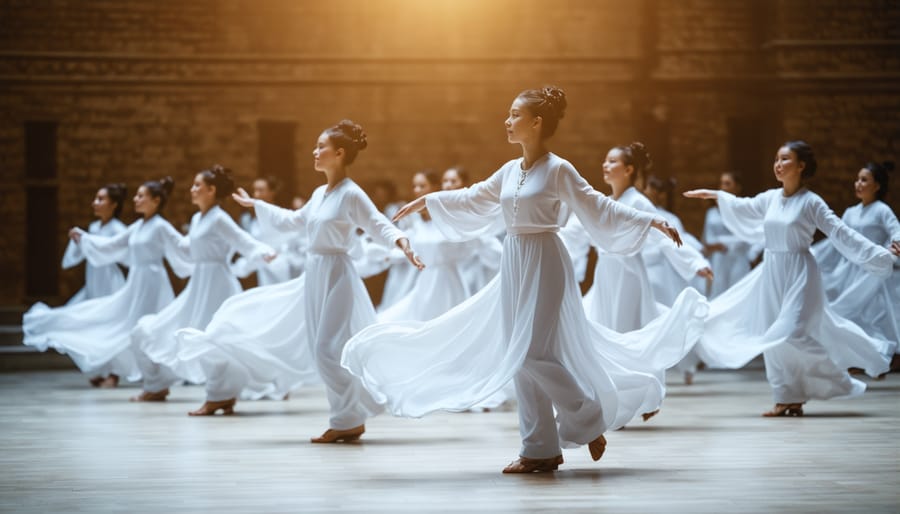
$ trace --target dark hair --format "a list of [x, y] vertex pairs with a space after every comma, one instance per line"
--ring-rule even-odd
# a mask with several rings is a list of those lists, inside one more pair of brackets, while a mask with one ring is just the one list
[[325, 134], [327, 135], [332, 145], [337, 149], [344, 149], [344, 165], [350, 166], [355, 160], [359, 151], [364, 150], [367, 146], [367, 136], [360, 125], [350, 120], [345, 119], [341, 121], [336, 125], [325, 130]]
[[878, 200], [882, 200], [888, 191], [890, 173], [895, 169], [894, 163], [891, 161], [885, 161], [881, 163], [869, 162], [863, 167], [871, 172], [876, 183], [880, 186], [876, 193], [876, 197]]
[[804, 168], [800, 176], [805, 179], [813, 177], [815, 175], [817, 168], [817, 162], [813, 151], [809, 144], [801, 140], [785, 142], [782, 146], [787, 148], [795, 153], [799, 161], [804, 163]]
[[121, 214], [127, 194], [127, 189], [125, 183], [110, 183], [105, 185], [101, 189], [107, 190], [107, 195], [110, 201], [116, 204], [113, 214], [113, 218], [119, 218]]
[[206, 185], [216, 187], [215, 198], [220, 199], [225, 198], [233, 192], [234, 188], [234, 182], [231, 176], [231, 170], [215, 163], [210, 169], [200, 171], [199, 174]]
[[440, 190], [441, 182], [441, 177], [434, 171], [430, 169], [424, 169], [426, 170], [421, 170], [414, 173], [414, 177], [417, 175], [421, 175], [425, 177], [426, 181], [432, 186]]
[[464, 185], [469, 184], [469, 175], [467, 170], [461, 166], [454, 166], [447, 169], [444, 173], [451, 171], [455, 171], [463, 184]]
[[275, 176], [270, 175], [265, 177], [260, 176], [255, 179], [257, 181], [261, 180], [265, 182], [267, 186], [272, 192], [276, 192], [280, 189], [281, 181]]
[[174, 188], [174, 180], [168, 176], [158, 180], [146, 181], [143, 185], [148, 191], [153, 198], [159, 198], [160, 200], [158, 207], [157, 212], [161, 214], [167, 202], [169, 196]]
[[632, 177], [632, 183], [636, 182], [641, 173], [648, 171], [652, 168], [652, 162], [649, 154], [644, 144], [640, 142], [633, 142], [628, 145], [621, 145], [613, 147], [622, 153], [624, 164], [634, 166], [635, 172]]
[[541, 134], [541, 138], [545, 139], [553, 136], [557, 128], [559, 122], [564, 116], [567, 106], [567, 102], [565, 92], [561, 89], [555, 86], [546, 86], [540, 89], [532, 89], [526, 90], [520, 93], [517, 98], [523, 99], [525, 107], [535, 116], [542, 117]]

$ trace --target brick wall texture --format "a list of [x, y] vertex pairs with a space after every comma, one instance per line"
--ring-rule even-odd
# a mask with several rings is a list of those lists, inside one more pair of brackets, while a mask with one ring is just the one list
[[[749, 194], [775, 185], [769, 161], [785, 139], [806, 139], [817, 151], [821, 170], [811, 185], [839, 213], [854, 202], [851, 182], [865, 161], [898, 158], [900, 145], [900, 3], [884, 0], [491, 0], [337, 0], [329, 3], [300, 0], [194, 0], [190, 2], [123, 0], [0, 0], [0, 217], [0, 306], [33, 301], [25, 289], [25, 190], [37, 183], [25, 176], [24, 125], [30, 121], [57, 121], [57, 179], [39, 183], [57, 188], [59, 217], [57, 237], [61, 254], [69, 226], [88, 224], [93, 192], [106, 181], [125, 181], [132, 191], [144, 180], [171, 174], [177, 183], [167, 216], [178, 225], [187, 221], [193, 211], [187, 189], [195, 172], [217, 162], [231, 167], [246, 187], [260, 168], [260, 122], [277, 121], [294, 124], [293, 166], [284, 170], [297, 193], [308, 195], [323, 179], [312, 169], [310, 151], [321, 130], [346, 117], [364, 125], [371, 143], [350, 172], [364, 186], [380, 179], [394, 180], [405, 198], [413, 170], [462, 164], [480, 179], [518, 152], [505, 142], [502, 123], [511, 100], [520, 89], [551, 83], [566, 89], [570, 107], [553, 142], [553, 150], [569, 159], [601, 192], [600, 163], [610, 146], [637, 139], [650, 142], [657, 174], [677, 177], [680, 189], [715, 185], [721, 170], [738, 167], [749, 175]], [[676, 198], [673, 207], [695, 234], [701, 229], [703, 206]], [[60, 273], [59, 299], [80, 287], [81, 269]], [[753, 133], [744, 149], [729, 130], [735, 120], [745, 120]], [[900, 205], [896, 190], [888, 203]], [[124, 218], [134, 219], [130, 204]]]

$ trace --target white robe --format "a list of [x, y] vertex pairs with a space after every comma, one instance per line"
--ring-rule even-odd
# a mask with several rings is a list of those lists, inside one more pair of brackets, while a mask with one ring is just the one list
[[239, 227], [226, 212], [216, 205], [203, 214], [197, 211], [192, 218], [189, 233], [182, 244], [187, 247], [189, 259], [194, 267], [191, 277], [185, 288], [175, 300], [157, 313], [143, 317], [131, 333], [132, 345], [137, 349], [138, 363], [141, 368], [145, 391], [156, 392], [169, 387], [181, 379], [196, 383], [205, 382], [205, 376], [200, 366], [187, 366], [177, 358], [178, 346], [175, 337], [175, 331], [182, 328], [205, 328], [215, 312], [227, 298], [241, 291], [241, 285], [228, 267], [228, 258], [236, 250], [252, 261], [261, 261], [263, 256], [275, 252], [271, 247], [254, 239]]
[[726, 247], [726, 251], [712, 253], [709, 257], [711, 268], [715, 277], [709, 289], [709, 298], [713, 299], [735, 284], [750, 272], [752, 263], [762, 250], [760, 245], [740, 239], [729, 231], [722, 219], [719, 209], [715, 206], [709, 208], [706, 213], [702, 238], [703, 242], [708, 245], [721, 244]]
[[873, 377], [888, 370], [887, 354], [896, 345], [869, 336], [855, 324], [834, 312], [825, 299], [820, 273], [810, 250], [814, 232], [817, 228], [827, 235], [843, 256], [883, 279], [891, 273], [893, 259], [889, 251], [872, 243], [842, 223], [819, 196], [805, 189], [785, 198], [781, 189], [772, 189], [751, 198], [738, 198], [726, 192], [718, 192], [718, 204], [725, 224], [736, 236], [751, 242], [765, 242], [765, 256], [763, 262], [743, 279], [711, 302], [711, 310], [701, 342], [696, 346], [701, 357], [710, 367], [739, 368], [759, 354], [764, 352], [767, 376], [777, 403], [801, 403], [811, 399], [824, 399], [861, 394], [865, 389], [864, 383], [850, 377], [846, 370], [851, 367], [860, 367]]
[[270, 230], [265, 230], [255, 217], [245, 212], [241, 217], [241, 227], [249, 233], [253, 238], [270, 246], [278, 253], [278, 258], [268, 263], [260, 259], [249, 259], [243, 255], [231, 263], [232, 273], [241, 278], [245, 278], [253, 272], [257, 272], [257, 282], [258, 286], [275, 284], [287, 281], [298, 276], [302, 271], [305, 249], [302, 249], [302, 242], [296, 234], [291, 234]]
[[[195, 360], [205, 366], [212, 377], [207, 390], [211, 400], [231, 398], [243, 391], [244, 397], [286, 392], [294, 384], [315, 379], [309, 360], [315, 361], [315, 369], [325, 386], [330, 407], [329, 428], [341, 430], [356, 427], [384, 409], [371, 398], [358, 379], [340, 367], [340, 358], [346, 341], [364, 327], [375, 322], [375, 312], [369, 296], [349, 254], [360, 242], [356, 230], [360, 226], [374, 241], [391, 248], [405, 235], [380, 213], [361, 188], [348, 177], [326, 194], [326, 186], [317, 188], [307, 204], [300, 210], [290, 211], [255, 200], [257, 217], [264, 226], [283, 231], [306, 231], [309, 242], [306, 273], [298, 279], [282, 284], [262, 288], [237, 296], [222, 309], [204, 333], [183, 330], [178, 335], [185, 347], [197, 343], [205, 345], [197, 351], [181, 350], [182, 358]], [[250, 312], [241, 309], [254, 305]]]
[[[88, 262], [85, 267], [85, 285], [68, 300], [66, 305], [73, 305], [83, 301], [111, 294], [121, 288], [125, 283], [125, 277], [117, 262], [101, 266], [96, 266]], [[108, 237], [113, 237], [126, 231], [128, 227], [117, 218], [113, 218], [103, 225], [99, 219], [90, 223], [88, 230], [90, 234]], [[78, 244], [70, 240], [65, 251], [62, 262], [62, 268], [67, 269], [74, 267], [85, 261], [85, 257]]]
[[[413, 288], [419, 276], [418, 270], [406, 259], [401, 260], [395, 260], [389, 264], [388, 273], [385, 281], [380, 303], [377, 308], [378, 313], [392, 306], [408, 295]], [[419, 214], [416, 213], [400, 221], [398, 227], [405, 232], [412, 232], [417, 225], [424, 222]]]
[[[891, 341], [900, 341], [900, 271], [896, 264], [889, 278], [885, 280], [868, 272], [841, 255], [829, 239], [824, 239], [813, 246], [812, 252], [821, 270], [826, 295], [835, 312], [859, 325], [866, 333]], [[876, 201], [867, 206], [858, 204], [847, 209], [842, 217], [843, 222], [879, 246], [889, 247], [892, 241], [900, 241], [900, 223], [890, 207], [882, 201]]]
[[171, 302], [174, 296], [162, 258], [166, 259], [178, 276], [187, 276], [191, 270], [185, 247], [180, 246], [182, 237], [169, 222], [157, 215], [147, 220], [139, 220], [130, 225], [126, 231], [114, 237], [99, 236], [82, 232], [79, 246], [89, 263], [99, 266], [126, 261], [129, 267], [129, 272], [125, 285], [113, 294], [57, 309], [49, 309], [43, 304], [37, 304], [24, 315], [25, 344], [44, 350], [51, 347], [69, 355], [83, 372], [93, 374], [113, 373], [129, 380], [138, 380], [142, 377], [134, 353], [131, 348], [129, 334], [142, 316], [156, 312]]
[[654, 336], [662, 332], [655, 325], [647, 332], [619, 334], [587, 321], [569, 257], [558, 236], [561, 204], [568, 204], [599, 243], [612, 252], [636, 252], [648, 234], [653, 216], [622, 206], [594, 190], [567, 161], [549, 153], [532, 165], [520, 187], [522, 158], [510, 161], [487, 180], [461, 190], [426, 195], [426, 204], [435, 224], [449, 239], [462, 240], [485, 234], [491, 221], [502, 215], [507, 227], [499, 276], [474, 296], [438, 318], [424, 322], [378, 323], [358, 333], [348, 344], [341, 363], [361, 379], [368, 390], [396, 416], [419, 417], [436, 410], [462, 411], [486, 399], [515, 377], [523, 442], [522, 456], [547, 459], [560, 453], [560, 444], [586, 444], [610, 428], [621, 426], [642, 411], [643, 404], [659, 402], [663, 389], [656, 372], [677, 363], [689, 349]]

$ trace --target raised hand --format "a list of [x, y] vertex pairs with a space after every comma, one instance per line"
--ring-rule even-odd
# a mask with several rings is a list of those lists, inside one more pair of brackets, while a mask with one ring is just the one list
[[408, 203], [399, 209], [392, 219], [391, 221], [395, 223], [401, 219], [413, 213], [418, 212], [425, 208], [426, 204], [424, 195]]
[[681, 247], [683, 243], [682, 242], [679, 232], [675, 228], [671, 226], [664, 220], [658, 220], [654, 220], [651, 224], [652, 227], [660, 231], [674, 242], [675, 242], [676, 246]]
[[265, 254], [262, 258], [264, 262], [269, 263], [276, 259], [278, 257], [278, 253], [268, 253], [270, 254]]
[[71, 228], [68, 233], [69, 238], [76, 242], [76, 243], [80, 243], [80, 241], [82, 233], [80, 229], [76, 227], [75, 228]]
[[411, 264], [415, 266], [420, 271], [424, 269], [425, 265], [413, 251], [407, 238], [402, 238], [397, 241], [397, 246], [402, 250], [404, 254]]
[[246, 208], [253, 207], [254, 201], [250, 196], [244, 189], [239, 187], [232, 195], [232, 196], [236, 203]]
[[891, 244], [890, 248], [891, 252], [895, 255], [900, 256], [900, 241], [893, 241]]
[[684, 196], [690, 198], [697, 198], [715, 200], [717, 197], [717, 191], [708, 189], [694, 189], [696, 190], [687, 191], [683, 193]]

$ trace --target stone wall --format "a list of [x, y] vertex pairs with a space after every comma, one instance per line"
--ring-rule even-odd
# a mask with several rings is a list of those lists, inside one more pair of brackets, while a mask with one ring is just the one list
[[[552, 83], [567, 89], [570, 108], [554, 142], [554, 150], [572, 161], [595, 186], [606, 191], [598, 172], [608, 147], [639, 138], [650, 143], [658, 174], [676, 176], [682, 189], [715, 184], [720, 171], [734, 166], [735, 144], [728, 130], [732, 119], [758, 120], [759, 133], [753, 147], [754, 190], [774, 186], [768, 162], [784, 138], [807, 138], [820, 153], [821, 171], [813, 186], [839, 211], [853, 202], [848, 183], [865, 160], [895, 158], [900, 134], [898, 111], [898, 7], [887, 1], [713, 0], [564, 0], [550, 4], [536, 0], [409, 0], [310, 2], [300, 0], [157, 2], [121, 0], [75, 2], [0, 0], [0, 213], [6, 221], [0, 233], [0, 305], [34, 301], [25, 290], [25, 187], [34, 184], [58, 187], [59, 219], [56, 235], [61, 255], [68, 226], [90, 222], [90, 201], [97, 187], [108, 181], [125, 181], [133, 191], [143, 180], [171, 174], [177, 186], [167, 217], [179, 226], [191, 217], [187, 188], [194, 173], [217, 161], [234, 169], [241, 184], [247, 185], [260, 167], [260, 121], [293, 122], [293, 168], [283, 170], [297, 193], [308, 194], [323, 180], [311, 167], [310, 151], [320, 131], [344, 117], [360, 122], [368, 131], [370, 144], [351, 174], [363, 185], [385, 178], [396, 181], [405, 197], [413, 170], [463, 164], [480, 179], [517, 154], [505, 141], [502, 124], [513, 96], [523, 88]], [[58, 121], [58, 178], [39, 182], [24, 177], [24, 122], [35, 120]], [[692, 231], [699, 232], [703, 206], [677, 198], [674, 208]], [[80, 270], [61, 272], [58, 300], [71, 294], [81, 284]]]

